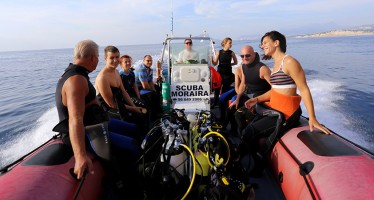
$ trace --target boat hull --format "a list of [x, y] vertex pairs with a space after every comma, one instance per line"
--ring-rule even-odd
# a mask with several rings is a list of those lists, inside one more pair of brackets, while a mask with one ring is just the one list
[[[10, 199], [14, 200], [29, 199], [49, 200], [52, 199], [73, 199], [79, 185], [79, 180], [74, 179], [69, 170], [74, 167], [74, 158], [70, 147], [63, 144], [61, 139], [54, 139], [42, 146], [38, 150], [26, 157], [21, 162], [17, 163], [7, 172], [0, 175], [0, 195], [1, 199]], [[90, 155], [93, 161], [93, 168], [94, 174], [88, 174], [82, 186], [77, 199], [85, 199], [89, 200], [100, 199], [102, 192], [102, 179], [104, 175], [104, 171], [99, 161], [94, 155]]]
[[338, 136], [334, 134], [330, 135], [326, 135], [318, 131], [310, 132], [308, 125], [292, 129], [285, 134], [276, 144], [269, 157], [270, 161], [271, 170], [282, 190], [286, 199], [369, 199], [374, 199], [374, 162], [373, 156]]

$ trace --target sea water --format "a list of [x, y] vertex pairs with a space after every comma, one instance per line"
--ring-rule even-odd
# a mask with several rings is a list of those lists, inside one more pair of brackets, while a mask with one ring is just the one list
[[[288, 38], [287, 53], [298, 59], [304, 69], [313, 98], [317, 119], [335, 132], [363, 147], [374, 153], [374, 126], [371, 122], [374, 118], [374, 83], [373, 79], [374, 75], [373, 69], [374, 65], [374, 36], [359, 36], [355, 37], [305, 38]], [[55, 105], [54, 96], [57, 80], [62, 74], [64, 70], [73, 59], [73, 48], [67, 49], [57, 49], [26, 51], [0, 52], [0, 168], [12, 162], [44, 143], [55, 134], [51, 129], [59, 122]], [[133, 64], [137, 65], [142, 62], [144, 55], [148, 54], [152, 56], [154, 61], [160, 59], [162, 50], [162, 41], [158, 44], [123, 46], [118, 46], [121, 54], [129, 54], [133, 59]], [[240, 49], [245, 45], [251, 45], [262, 55], [262, 50], [258, 47], [260, 40], [234, 41], [232, 49], [240, 60]], [[103, 47], [100, 47], [100, 59], [97, 69], [89, 75], [93, 84], [96, 77], [105, 64], [103, 57]], [[220, 40], [216, 40], [216, 46], [217, 50], [221, 49]], [[263, 62], [273, 68], [272, 60]], [[308, 115], [302, 103], [303, 115]]]

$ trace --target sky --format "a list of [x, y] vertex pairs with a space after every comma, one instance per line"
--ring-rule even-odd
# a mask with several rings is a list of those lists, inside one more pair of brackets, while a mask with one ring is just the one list
[[[0, 0], [0, 51], [34, 50], [45, 49], [73, 48], [78, 41], [85, 39], [92, 39], [101, 46], [114, 45], [160, 44], [164, 41], [166, 34], [177, 36], [201, 35], [205, 30], [210, 37], [220, 40], [226, 37], [230, 37], [234, 40], [244, 38], [260, 38], [265, 33], [272, 30], [277, 30], [286, 35], [307, 34], [374, 24], [374, 0], [368, 0], [218, 0], [31, 0]], [[173, 15], [173, 24], [171, 19]]]

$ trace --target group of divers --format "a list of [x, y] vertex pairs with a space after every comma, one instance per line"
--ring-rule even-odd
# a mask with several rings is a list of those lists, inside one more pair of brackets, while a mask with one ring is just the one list
[[[162, 63], [156, 62], [156, 73], [157, 78], [153, 79], [152, 58], [149, 54], [144, 56], [143, 63], [136, 67], [132, 67], [132, 58], [128, 55], [120, 55], [119, 49], [114, 46], [107, 46], [104, 50], [105, 65], [96, 77], [95, 86], [90, 82], [88, 74], [96, 69], [99, 58], [98, 46], [93, 40], [82, 40], [74, 47], [74, 60], [65, 70], [57, 84], [55, 98], [60, 122], [53, 130], [61, 133], [64, 143], [72, 147], [75, 159], [74, 172], [79, 180], [92, 172], [92, 162], [86, 151], [92, 151], [97, 154], [98, 149], [90, 147], [87, 127], [105, 122], [110, 143], [110, 157], [101, 159], [103, 165], [106, 172], [106, 182], [114, 190], [103, 195], [102, 199], [127, 199], [131, 197], [135, 199], [152, 199], [146, 192], [142, 186], [138, 162], [142, 152], [141, 144], [145, 137], [152, 127], [150, 122], [162, 117], [163, 110], [161, 101]], [[233, 73], [232, 66], [238, 63], [234, 52], [230, 50], [232, 43], [231, 38], [225, 38], [221, 44], [223, 48], [217, 52], [212, 61], [221, 77], [222, 84], [214, 89], [214, 99], [212, 108], [219, 105], [220, 115], [218, 120], [222, 125], [227, 137], [238, 137], [240, 141], [236, 148], [239, 159], [247, 154], [255, 156], [262, 148], [258, 142], [260, 138], [266, 138], [276, 130], [281, 134], [296, 125], [301, 115], [300, 103], [302, 99], [308, 113], [310, 130], [318, 129], [326, 134], [330, 134], [329, 130], [317, 121], [314, 109], [312, 97], [306, 81], [305, 74], [298, 60], [286, 54], [286, 39], [284, 35], [276, 31], [269, 31], [261, 39], [262, 58], [251, 46], [245, 45], [240, 51], [241, 63]], [[236, 196], [226, 190], [212, 191], [204, 196], [210, 199], [219, 199], [220, 194]], [[278, 123], [279, 118], [272, 115], [266, 115], [258, 108], [275, 111], [281, 114], [282, 123]], [[272, 70], [259, 60], [273, 59], [274, 63]], [[235, 197], [245, 199], [249, 196], [253, 196], [254, 189], [246, 193]], [[192, 49], [192, 40], [187, 38], [185, 42], [187, 51]], [[117, 69], [120, 64], [121, 70]], [[160, 196], [156, 198], [166, 198]]]

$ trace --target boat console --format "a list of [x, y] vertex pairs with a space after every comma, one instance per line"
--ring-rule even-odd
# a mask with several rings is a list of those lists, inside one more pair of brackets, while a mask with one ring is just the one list
[[[209, 66], [211, 66], [212, 57], [214, 53], [213, 41], [208, 37], [167, 37], [165, 41], [161, 61], [167, 60], [168, 68], [168, 75], [164, 78], [170, 87], [170, 98], [165, 101], [170, 101], [171, 109], [184, 109], [185, 113], [192, 114], [202, 110], [210, 110], [210, 97], [212, 93], [211, 86], [211, 75]], [[193, 40], [193, 45], [191, 50], [186, 50], [184, 42], [187, 38]], [[185, 55], [190, 53], [194, 55]]]

